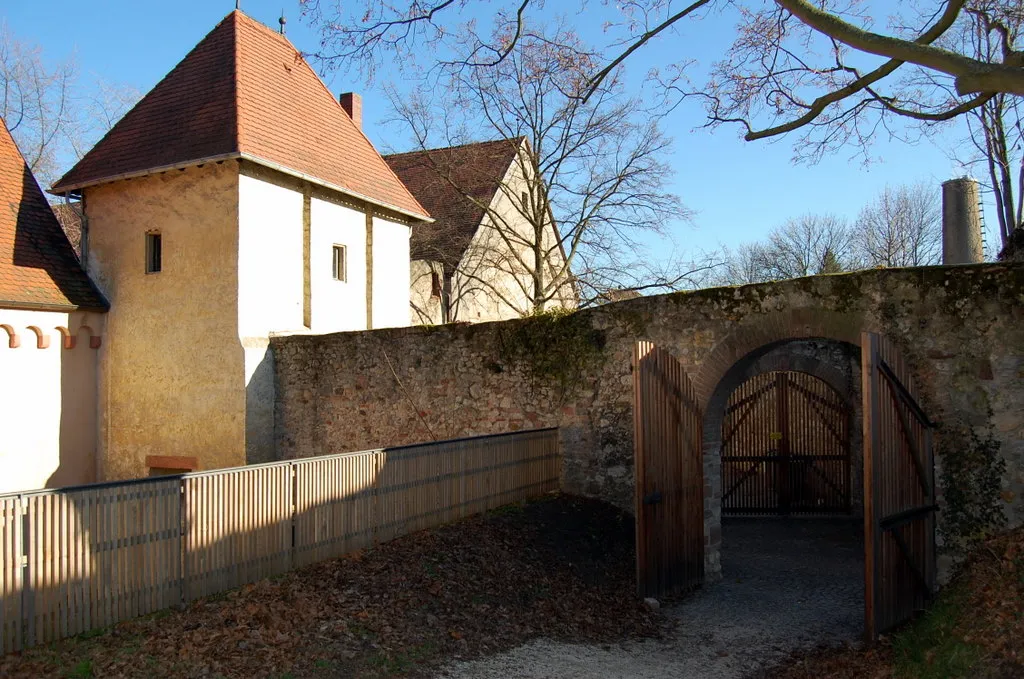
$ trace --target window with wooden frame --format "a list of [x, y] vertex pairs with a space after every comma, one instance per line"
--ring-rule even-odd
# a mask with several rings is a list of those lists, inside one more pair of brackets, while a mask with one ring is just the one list
[[162, 269], [162, 238], [160, 232], [150, 232], [146, 234], [146, 274], [159, 273]]
[[334, 279], [343, 282], [347, 281], [347, 249], [345, 245], [341, 245], [335, 244], [332, 251], [333, 257], [332, 271]]

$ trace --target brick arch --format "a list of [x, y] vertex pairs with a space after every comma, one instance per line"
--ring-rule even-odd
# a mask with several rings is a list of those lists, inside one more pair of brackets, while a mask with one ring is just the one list
[[20, 339], [14, 328], [10, 325], [6, 324], [0, 324], [0, 329], [2, 329], [8, 334], [8, 347], [12, 349], [20, 347]]
[[728, 336], [716, 344], [693, 377], [694, 386], [701, 404], [706, 410], [716, 389], [726, 374], [739, 361], [758, 351], [764, 352], [786, 341], [801, 339], [818, 339], [835, 340], [859, 347], [862, 331], [878, 331], [877, 327], [862, 316], [817, 308], [799, 308], [773, 311], [758, 316], [748, 317], [739, 323]]
[[50, 336], [37, 326], [27, 326], [27, 329], [33, 332], [36, 337], [36, 347], [39, 349], [45, 349], [49, 347], [50, 343]]
[[[846, 379], [840, 370], [830, 362], [812, 355], [773, 351], [795, 342], [815, 340], [844, 346], [858, 356], [861, 327], [859, 319], [846, 317], [838, 319], [832, 318], [831, 330], [826, 333], [817, 324], [805, 323], [801, 326], [769, 324], [765, 327], [739, 327], [713, 350], [712, 357], [728, 363], [723, 369], [707, 366], [699, 373], [706, 380], [716, 380], [705, 389], [707, 394], [703, 399], [703, 450], [705, 493], [705, 571], [713, 579], [720, 573], [721, 528], [721, 434], [726, 404], [734, 389], [755, 375], [778, 370], [785, 370], [806, 373], [820, 379], [839, 394], [849, 406], [851, 435], [855, 437], [857, 404], [853, 394], [859, 387], [856, 374]], [[738, 353], [749, 346], [745, 353]]]
[[851, 411], [856, 409], [856, 403], [852, 396], [855, 386], [832, 364], [816, 357], [803, 354], [792, 355], [776, 353], [763, 357], [770, 352], [791, 342], [812, 339], [856, 346], [848, 342], [818, 337], [807, 337], [780, 341], [756, 349], [734, 363], [715, 387], [704, 408], [704, 429], [705, 455], [709, 453], [708, 447], [719, 443], [721, 428], [728, 399], [734, 390], [749, 379], [763, 373], [777, 371], [789, 371], [806, 373], [823, 381], [843, 399]]

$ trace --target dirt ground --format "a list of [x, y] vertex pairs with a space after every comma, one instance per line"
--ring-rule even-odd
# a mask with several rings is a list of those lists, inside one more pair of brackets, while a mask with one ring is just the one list
[[859, 525], [847, 520], [793, 519], [728, 519], [723, 528], [723, 580], [661, 609], [673, 630], [662, 639], [604, 644], [570, 644], [538, 639], [510, 652], [471, 662], [450, 664], [440, 675], [448, 679], [546, 679], [551, 678], [648, 679], [674, 677], [722, 679], [747, 677], [797, 651], [820, 647], [856, 644], [862, 631], [862, 554]]
[[655, 611], [636, 601], [632, 518], [600, 502], [565, 496], [552, 496], [539, 501], [512, 506], [439, 529], [411, 535], [346, 558], [326, 562], [143, 619], [0, 659], [0, 677], [395, 677], [570, 678], [743, 677], [792, 652], [822, 643], [841, 644], [860, 634], [860, 553], [858, 531], [846, 522], [764, 520], [728, 522], [724, 527], [723, 580]]
[[619, 643], [623, 640], [658, 637], [664, 634], [665, 618], [637, 602], [634, 596], [633, 525], [632, 518], [602, 503], [561, 495], [522, 505], [516, 505], [435, 530], [410, 535], [347, 558], [330, 561], [196, 602], [181, 611], [166, 611], [114, 627], [0, 659], [0, 677], [341, 677], [432, 676], [443, 663], [492, 655], [540, 638], [570, 643]]

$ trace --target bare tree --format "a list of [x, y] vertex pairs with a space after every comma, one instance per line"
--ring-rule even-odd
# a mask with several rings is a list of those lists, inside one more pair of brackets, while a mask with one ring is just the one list
[[[1024, 57], [1007, 22], [1020, 17], [1020, 0], [923, 0], [867, 5], [859, 0], [841, 0], [825, 3], [808, 0], [695, 0], [682, 6], [667, 0], [632, 0], [620, 3], [584, 4], [589, 15], [600, 12], [609, 40], [595, 55], [582, 96], [589, 96], [629, 57], [652, 41], [671, 36], [716, 11], [736, 16], [736, 38], [713, 68], [710, 80], [694, 86], [687, 80], [697, 55], [681, 53], [663, 66], [661, 79], [671, 90], [705, 100], [710, 124], [738, 123], [749, 141], [799, 131], [797, 156], [812, 159], [851, 140], [866, 145], [891, 117], [930, 121], [948, 120], [983, 106], [997, 94], [1024, 95]], [[371, 73], [388, 52], [398, 57], [399, 64], [415, 64], [427, 52], [441, 70], [500, 65], [522, 40], [534, 38], [529, 19], [545, 11], [542, 0], [495, 1], [493, 34], [482, 38], [477, 31], [478, 22], [462, 20], [459, 11], [469, 6], [469, 0], [440, 0], [390, 3], [373, 0], [347, 4], [319, 0], [302, 0], [307, 16], [323, 30], [320, 56], [329, 66], [354, 63]], [[980, 17], [995, 48], [986, 54], [959, 49], [941, 40]], [[937, 99], [915, 85], [909, 76], [923, 72], [950, 78], [954, 96]], [[454, 45], [473, 45], [469, 54], [451, 50]], [[875, 24], [888, 25], [884, 32], [873, 31]]]
[[713, 278], [718, 284], [747, 284], [847, 271], [861, 267], [854, 232], [844, 220], [834, 215], [806, 214], [790, 220], [772, 230], [764, 241], [745, 244], [729, 256], [724, 266], [720, 267]]
[[886, 188], [877, 198], [862, 209], [856, 223], [857, 244], [860, 251], [860, 259], [865, 266], [897, 267], [936, 264], [941, 260], [941, 204], [937, 188], [925, 183]]
[[139, 97], [134, 89], [98, 80], [89, 90], [82, 85], [77, 63], [70, 58], [48, 67], [40, 46], [20, 41], [4, 24], [0, 24], [0, 114], [33, 172], [43, 186], [48, 186], [59, 177], [64, 165], [82, 156], [96, 139], [103, 135]]
[[735, 251], [725, 250], [723, 264], [716, 269], [711, 279], [715, 285], [739, 285], [761, 283], [772, 280], [769, 270], [768, 263], [770, 256], [764, 243], [743, 243]]
[[764, 268], [770, 279], [785, 279], [827, 273], [835, 273], [858, 268], [853, 231], [844, 220], [834, 215], [807, 214], [788, 221], [770, 234], [763, 250]]
[[[478, 65], [451, 71], [446, 79], [444, 97], [436, 97], [436, 89], [413, 96], [391, 96], [400, 121], [412, 132], [418, 149], [454, 145], [472, 139], [501, 139], [516, 150], [511, 172], [498, 187], [499, 200], [480, 199], [441, 152], [427, 154], [437, 172], [468, 201], [483, 211], [485, 233], [459, 264], [460, 279], [472, 290], [482, 289], [519, 313], [529, 313], [577, 296], [583, 305], [599, 299], [610, 290], [666, 290], [692, 284], [705, 265], [690, 266], [671, 259], [656, 262], [644, 249], [644, 235], [663, 236], [665, 223], [688, 215], [677, 198], [665, 189], [670, 172], [665, 160], [671, 145], [658, 126], [660, 113], [646, 108], [637, 96], [627, 96], [617, 74], [605, 79], [590, 97], [584, 97], [594, 65], [592, 54], [572, 30], [556, 23], [531, 27], [498, 64]], [[481, 45], [472, 41], [463, 46], [463, 60], [470, 65]], [[461, 289], [452, 289], [452, 308], [456, 310]]]
[[[1024, 197], [1024, 134], [1021, 97], [1004, 93], [995, 93], [982, 104], [963, 115], [963, 133], [951, 149], [951, 156], [980, 179], [984, 189], [992, 193], [995, 204], [1000, 247], [1006, 248], [1013, 232], [1024, 220], [1022, 212]], [[1024, 9], [1018, 4], [1014, 11], [1000, 6], [1004, 3], [977, 0], [967, 15], [967, 20], [959, 22], [940, 42], [944, 47], [971, 55], [983, 61], [999, 58], [1005, 44], [1016, 44], [1024, 27]], [[955, 81], [941, 74], [921, 72], [913, 83], [922, 95], [932, 97], [931, 106], [956, 99]], [[924, 127], [926, 132], [946, 131], [949, 125], [926, 123]]]
[[45, 65], [40, 47], [20, 42], [3, 23], [0, 27], [0, 115], [17, 142], [31, 169], [41, 181], [54, 180], [58, 174], [60, 150], [67, 140], [67, 132], [75, 123], [72, 107], [72, 91], [77, 73], [76, 65], [71, 61], [58, 63], [51, 69]]

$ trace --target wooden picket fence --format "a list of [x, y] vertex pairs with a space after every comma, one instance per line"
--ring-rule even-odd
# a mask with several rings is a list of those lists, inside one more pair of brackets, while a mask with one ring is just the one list
[[0, 496], [0, 654], [110, 625], [398, 537], [558, 489], [560, 460], [557, 429], [540, 429], [163, 477]]

